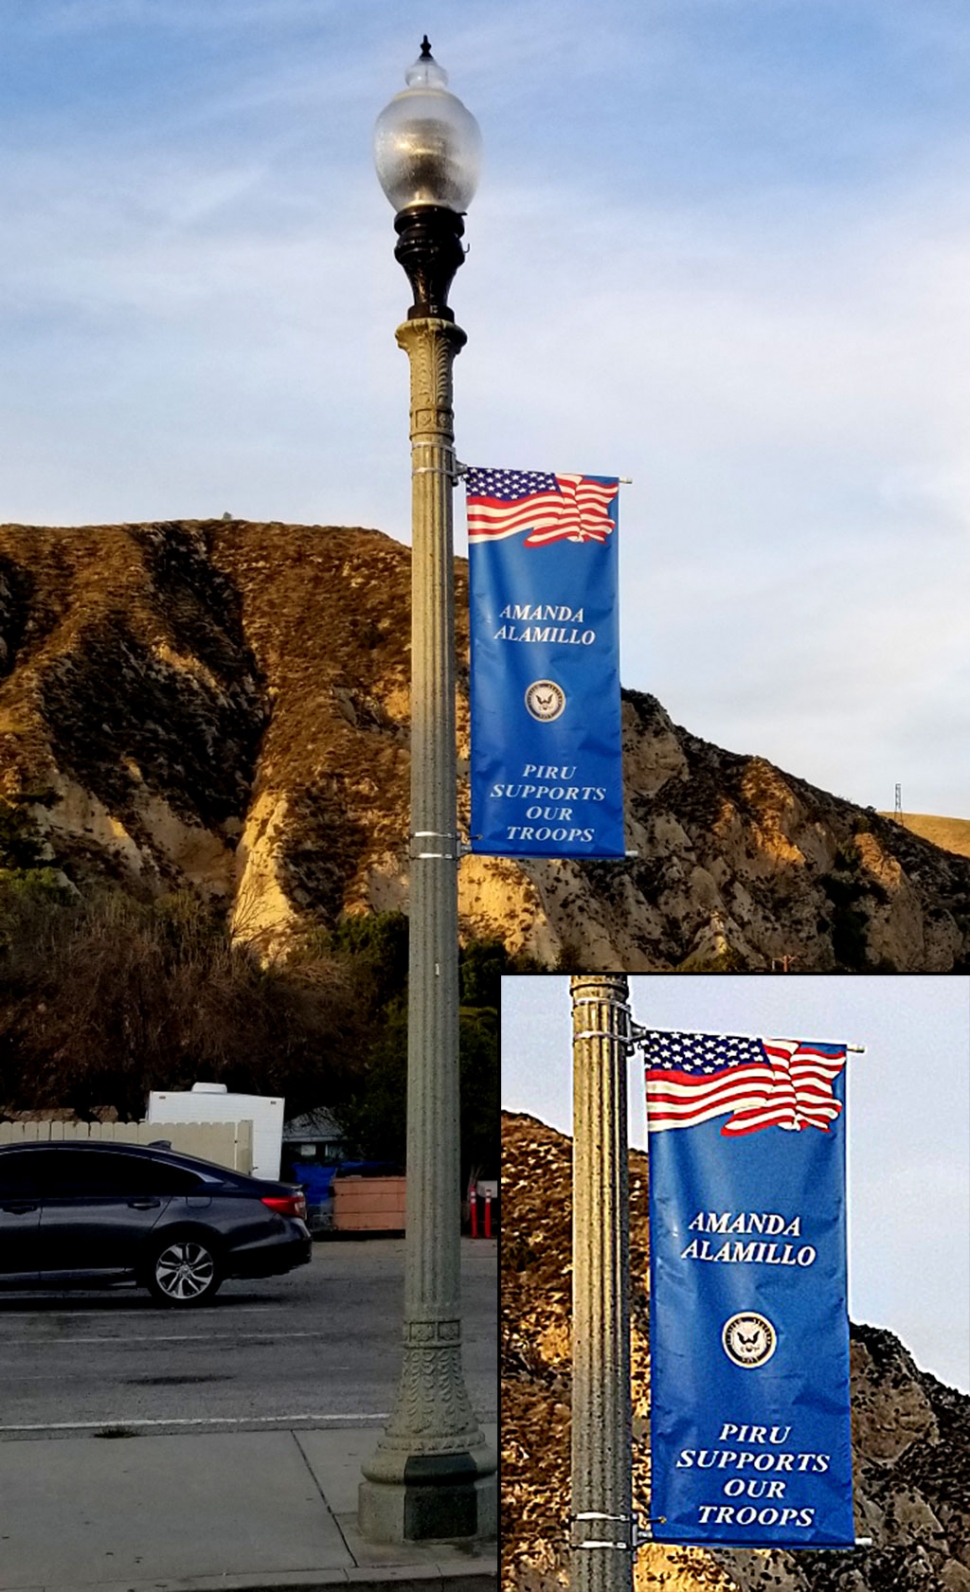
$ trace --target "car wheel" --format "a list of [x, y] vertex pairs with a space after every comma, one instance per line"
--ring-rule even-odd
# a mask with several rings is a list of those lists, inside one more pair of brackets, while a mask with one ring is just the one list
[[207, 1239], [194, 1235], [183, 1235], [170, 1239], [154, 1250], [145, 1280], [154, 1298], [165, 1306], [186, 1307], [206, 1303], [213, 1298], [223, 1280], [214, 1248]]

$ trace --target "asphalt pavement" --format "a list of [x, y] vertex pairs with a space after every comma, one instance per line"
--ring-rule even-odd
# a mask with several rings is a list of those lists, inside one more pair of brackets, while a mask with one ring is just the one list
[[[37, 1436], [94, 1432], [103, 1428], [170, 1431], [292, 1428], [334, 1425], [380, 1427], [391, 1407], [399, 1373], [404, 1243], [400, 1238], [315, 1243], [312, 1263], [277, 1279], [227, 1281], [210, 1307], [179, 1312], [157, 1306], [145, 1291], [126, 1288], [98, 1293], [0, 1294], [0, 1442]], [[495, 1241], [462, 1241], [463, 1364], [471, 1401], [480, 1419], [497, 1418], [497, 1265]]]
[[[281, 1279], [226, 1285], [213, 1307], [196, 1312], [161, 1311], [139, 1294], [0, 1296], [0, 1587], [10, 1592], [303, 1592], [343, 1585], [407, 1592], [407, 1588], [483, 1592], [496, 1582], [495, 1545], [412, 1544], [381, 1548], [361, 1541], [355, 1527], [361, 1461], [374, 1449], [393, 1397], [400, 1361], [400, 1293], [404, 1246], [399, 1240], [315, 1245], [312, 1265]], [[463, 1242], [466, 1382], [490, 1443], [497, 1442], [497, 1283], [495, 1243]]]

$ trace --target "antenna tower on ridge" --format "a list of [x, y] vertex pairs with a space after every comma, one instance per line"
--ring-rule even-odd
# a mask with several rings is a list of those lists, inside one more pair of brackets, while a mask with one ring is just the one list
[[898, 781], [895, 785], [895, 796], [894, 817], [895, 821], [901, 824], [902, 820], [901, 785]]

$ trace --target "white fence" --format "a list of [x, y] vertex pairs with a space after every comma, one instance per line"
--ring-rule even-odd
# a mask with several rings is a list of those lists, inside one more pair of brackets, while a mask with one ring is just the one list
[[46, 1121], [0, 1122], [0, 1145], [40, 1141], [55, 1142], [85, 1140], [146, 1145], [161, 1140], [169, 1141], [174, 1151], [206, 1160], [249, 1175], [253, 1162], [253, 1123], [245, 1120], [237, 1123], [164, 1123], [160, 1122], [118, 1123]]

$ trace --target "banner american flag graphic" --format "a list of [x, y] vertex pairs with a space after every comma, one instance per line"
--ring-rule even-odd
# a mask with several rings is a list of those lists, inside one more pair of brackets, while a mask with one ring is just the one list
[[465, 474], [469, 542], [493, 541], [529, 531], [523, 545], [533, 547], [560, 540], [604, 543], [616, 526], [606, 511], [617, 496], [619, 480], [578, 475], [481, 468], [472, 468]]
[[846, 1064], [846, 1046], [811, 1042], [647, 1030], [639, 1039], [645, 1047], [648, 1124], [650, 1133], [691, 1126], [725, 1114], [730, 1119], [720, 1127], [723, 1136], [739, 1136], [775, 1126], [794, 1132], [811, 1126], [826, 1132], [843, 1107], [833, 1094], [833, 1081]]

